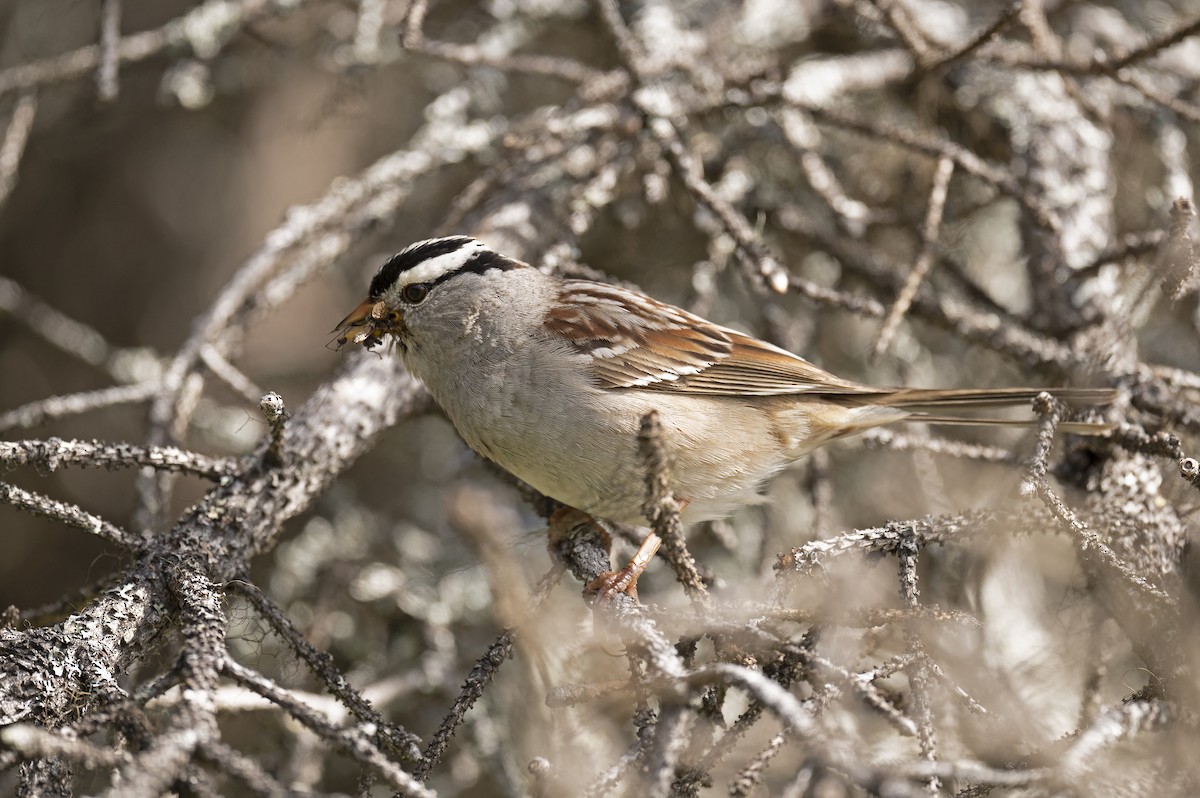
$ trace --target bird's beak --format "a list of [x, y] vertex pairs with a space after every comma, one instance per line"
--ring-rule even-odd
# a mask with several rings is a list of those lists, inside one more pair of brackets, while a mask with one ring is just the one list
[[389, 315], [383, 303], [368, 299], [361, 303], [336, 326], [332, 332], [337, 335], [336, 345], [339, 349], [348, 343], [363, 344], [369, 349], [379, 343], [385, 333], [389, 332], [399, 319], [388, 319]]

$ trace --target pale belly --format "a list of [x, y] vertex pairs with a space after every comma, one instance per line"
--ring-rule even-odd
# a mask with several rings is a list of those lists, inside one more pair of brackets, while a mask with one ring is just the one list
[[468, 428], [467, 424], [454, 423], [468, 444], [540, 492], [567, 505], [615, 522], [646, 525], [647, 471], [638, 450], [638, 432], [642, 418], [653, 409], [659, 413], [672, 462], [671, 487], [677, 498], [688, 501], [683, 520], [690, 522], [727, 516], [740, 506], [757, 502], [760, 484], [793, 459], [785, 454], [777, 433], [763, 414], [732, 399], [721, 397], [675, 397], [665, 407], [659, 392], [628, 390], [608, 394], [605, 413], [593, 412], [586, 402], [536, 401], [530, 408], [514, 403], [505, 409], [514, 415], [503, 422]]

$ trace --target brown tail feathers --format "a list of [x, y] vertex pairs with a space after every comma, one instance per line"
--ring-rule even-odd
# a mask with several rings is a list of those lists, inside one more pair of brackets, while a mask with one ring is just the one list
[[[1034, 423], [1034, 419], [1013, 419], [973, 416], [972, 411], [1029, 405], [1035, 397], [1044, 392], [1059, 400], [1071, 405], [1096, 406], [1111, 403], [1117, 394], [1114, 390], [1099, 388], [1071, 388], [923, 389], [899, 388], [851, 397], [841, 397], [877, 405], [894, 407], [911, 412], [908, 420], [936, 424], [1014, 426], [1027, 427]], [[1079, 434], [1104, 434], [1116, 426], [1107, 422], [1069, 421], [1059, 425], [1059, 430]]]

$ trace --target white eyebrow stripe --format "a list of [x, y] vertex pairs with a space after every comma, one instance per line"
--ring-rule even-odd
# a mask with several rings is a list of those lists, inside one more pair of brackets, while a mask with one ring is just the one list
[[400, 274], [397, 281], [398, 286], [405, 286], [416, 283], [433, 282], [446, 275], [458, 271], [487, 247], [479, 241], [471, 240], [456, 250], [428, 259]]

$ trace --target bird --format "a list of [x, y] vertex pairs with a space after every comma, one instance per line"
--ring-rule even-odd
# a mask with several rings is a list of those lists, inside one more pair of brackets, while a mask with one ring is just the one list
[[[1012, 420], [971, 417], [970, 411], [1029, 403], [1043, 388], [929, 389], [873, 386], [841, 378], [778, 346], [708, 320], [624, 286], [548, 274], [466, 235], [456, 235], [415, 242], [384, 262], [371, 281], [367, 297], [333, 329], [337, 347], [356, 343], [370, 349], [388, 342], [427, 389], [469, 447], [545, 495], [589, 518], [647, 527], [647, 469], [638, 447], [638, 432], [646, 414], [657, 413], [672, 466], [670, 488], [681, 504], [684, 524], [725, 517], [741, 506], [759, 502], [761, 486], [779, 471], [830, 442], [896, 422], [1011, 424]], [[1105, 404], [1114, 396], [1109, 388], [1050, 389], [1054, 397], [1072, 403]], [[596, 588], [607, 595], [635, 590], [638, 570], [632, 562]], [[657, 547], [652, 532], [635, 558], [643, 569]], [[1105, 423], [1077, 423], [1075, 431], [1104, 432]]]

